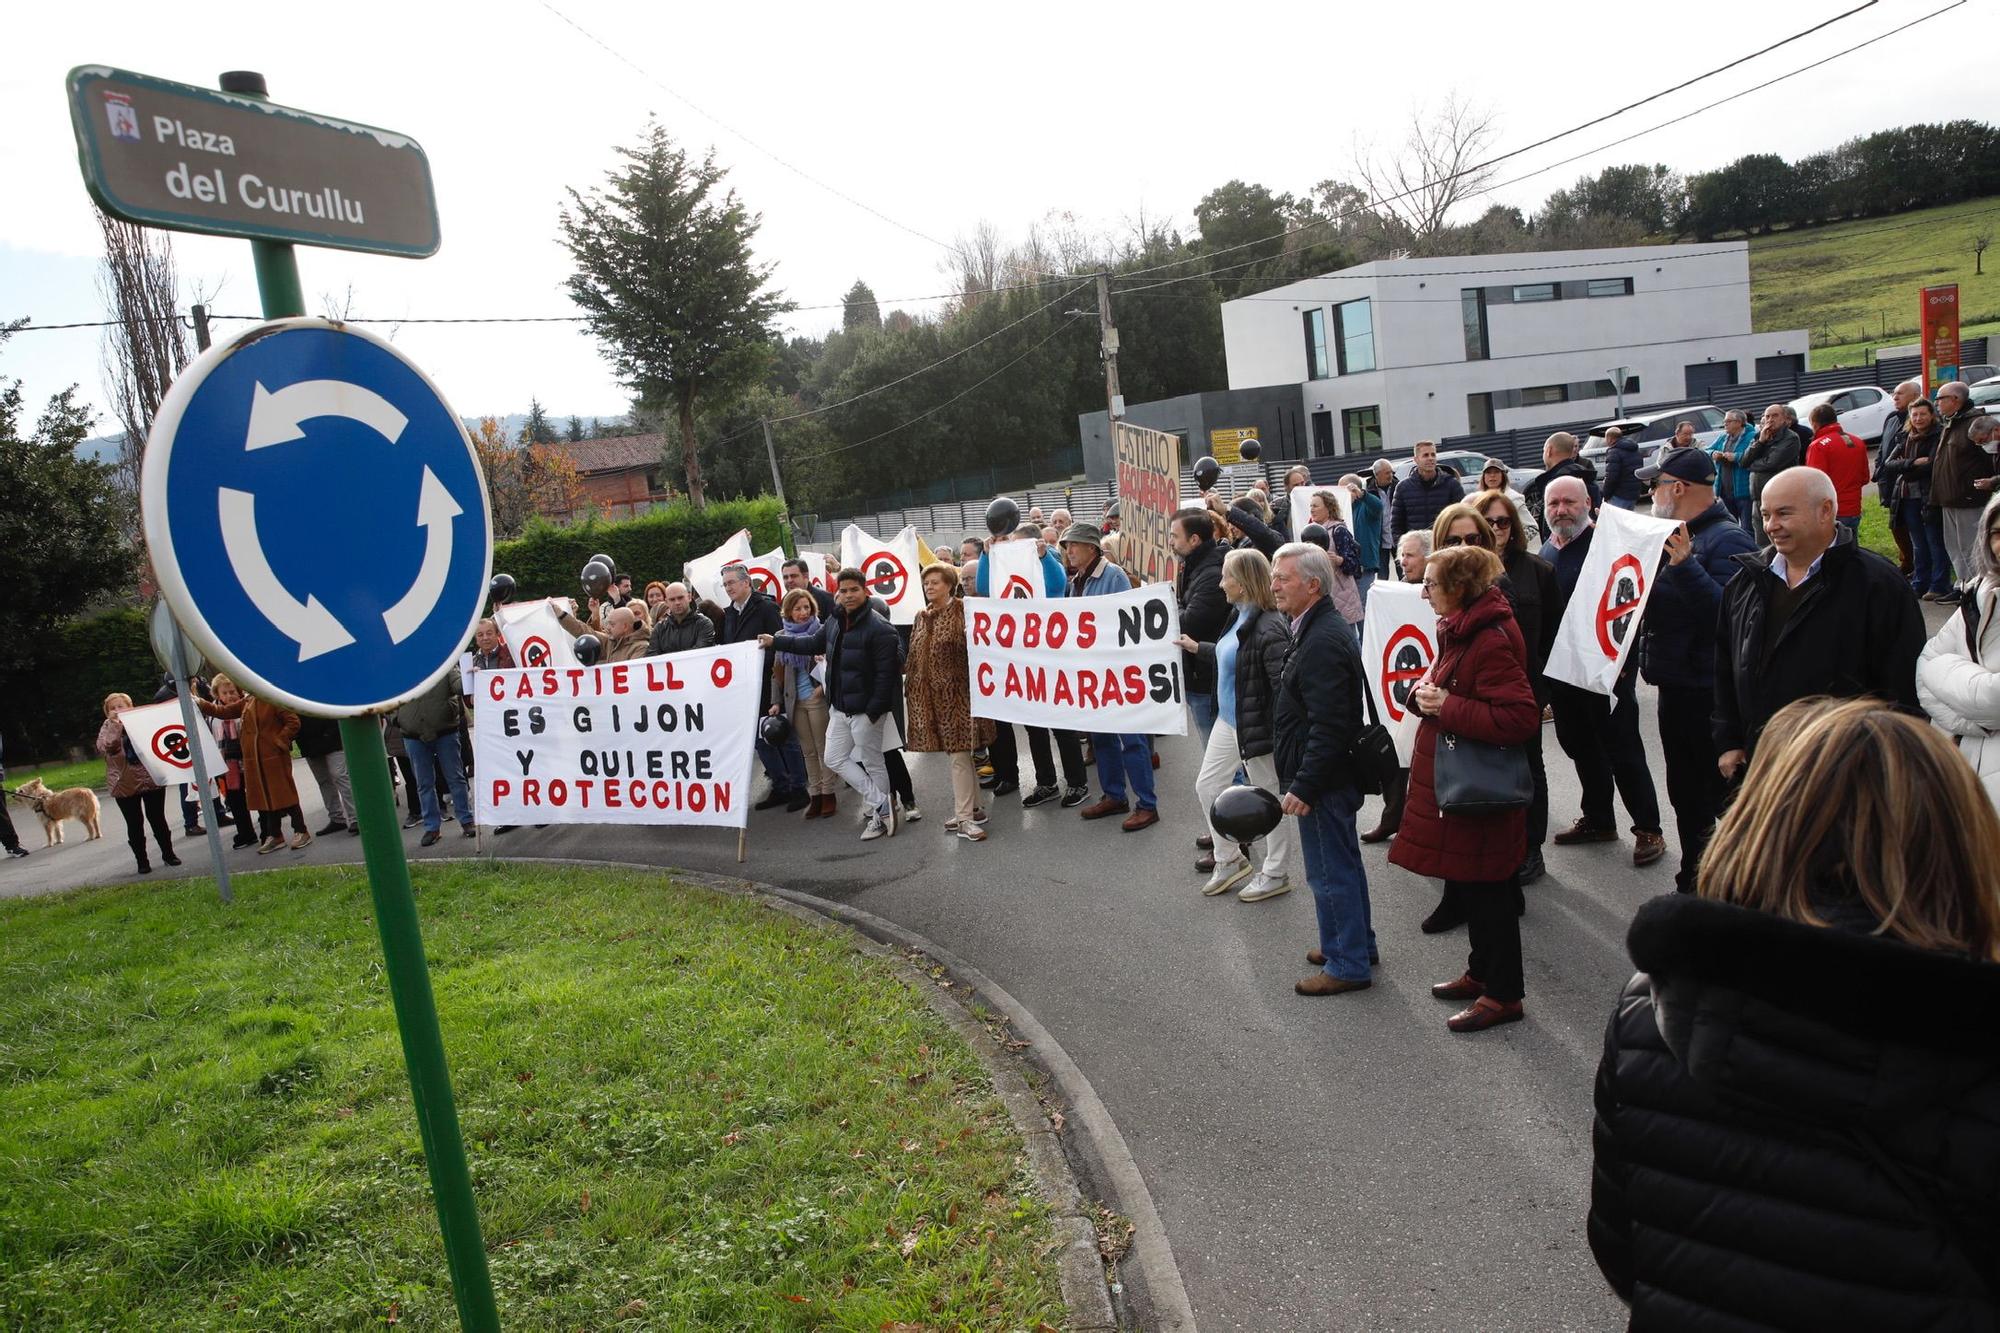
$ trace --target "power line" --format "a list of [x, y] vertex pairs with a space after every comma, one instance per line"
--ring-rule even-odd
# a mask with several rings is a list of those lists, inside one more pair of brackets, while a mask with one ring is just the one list
[[[1487, 169], [1496, 164], [1534, 148], [1547, 145], [1620, 114], [1672, 94], [1725, 71], [1744, 61], [1766, 54], [1821, 30], [1830, 24], [1839, 21], [1872, 6], [1877, 0], [1866, 3], [1783, 39], [1747, 56], [1741, 57], [1628, 105], [1615, 112], [1593, 118], [1522, 148], [1510, 151], [1468, 166], [1433, 181], [1423, 182], [1409, 190], [1373, 202], [1377, 205], [1407, 198], [1424, 190], [1438, 186]], [[1354, 217], [1374, 210], [1368, 205], [1358, 205], [1326, 218], [1318, 219], [1262, 237], [1220, 249], [1201, 256], [1191, 256], [1185, 259], [1170, 261], [1148, 268], [1130, 271], [1123, 276], [1141, 276], [1147, 273], [1162, 271], [1185, 264], [1216, 257], [1253, 246], [1265, 244]], [[1915, 21], [1919, 23], [1966, 2], [1966, 0], [1955, 0], [1953, 4]], [[1513, 184], [1552, 169], [1553, 166], [1515, 178], [1505, 184]], [[1691, 115], [1724, 104], [1717, 101], [1696, 109]], [[1904, 30], [1900, 28], [1874, 39], [1878, 40]], [[1618, 142], [1627, 142], [1634, 135]], [[1592, 152], [1601, 152], [1604, 148], [1598, 148]], [[1915, 26], [1907, 23], [1904, 27]]]

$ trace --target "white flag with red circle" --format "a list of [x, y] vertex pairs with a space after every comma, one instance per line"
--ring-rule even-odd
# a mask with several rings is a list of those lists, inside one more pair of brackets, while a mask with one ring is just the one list
[[[167, 787], [196, 781], [193, 752], [178, 700], [127, 709], [117, 715], [143, 767], [158, 786]], [[215, 739], [207, 727], [197, 725], [191, 743], [199, 745], [207, 773], [213, 779], [224, 773], [223, 761]]]
[[1600, 510], [1574, 591], [1566, 608], [1544, 673], [1550, 678], [1609, 696], [1637, 644], [1643, 613], [1654, 586], [1666, 540], [1680, 526], [1677, 521], [1636, 514], [1607, 504]]
[[1427, 676], [1436, 657], [1437, 614], [1422, 597], [1420, 584], [1377, 581], [1370, 589], [1365, 608], [1361, 651], [1373, 715], [1391, 733], [1401, 765], [1408, 768], [1421, 718], [1410, 698], [1416, 686]]
[[571, 667], [579, 664], [574, 651], [572, 635], [563, 626], [547, 600], [505, 604], [494, 609], [496, 623], [516, 667]]
[[923, 601], [920, 579], [919, 539], [914, 525], [906, 527], [892, 538], [875, 537], [851, 523], [843, 530], [841, 540], [841, 563], [843, 567], [861, 570], [869, 595], [879, 598], [888, 607], [891, 624], [912, 626]]

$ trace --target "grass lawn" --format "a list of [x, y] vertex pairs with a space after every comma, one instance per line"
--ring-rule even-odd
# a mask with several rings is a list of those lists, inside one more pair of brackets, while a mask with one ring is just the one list
[[[1017, 1137], [976, 1057], [890, 969], [827, 932], [747, 901], [684, 888], [661, 873], [437, 864], [416, 868], [418, 901], [503, 1324], [509, 1329], [662, 1328], [738, 1329], [1029, 1328], [1063, 1321], [1045, 1210], [1032, 1196]], [[9, 1328], [456, 1328], [455, 1315], [363, 875], [331, 868], [241, 876], [234, 909], [220, 908], [206, 879], [0, 903], [0, 1325]]]
[[102, 756], [76, 762], [14, 767], [7, 769], [6, 782], [11, 789], [32, 778], [40, 778], [47, 787], [55, 791], [81, 786], [103, 791], [106, 765]]
[[1859, 544], [1895, 562], [1899, 559], [1898, 551], [1890, 531], [1890, 516], [1885, 506], [1872, 495], [1865, 495], [1859, 533]]
[[[1912, 331], [1885, 339], [1876, 338], [1863, 342], [1817, 346], [1811, 350], [1809, 369], [1825, 369], [1843, 366], [1858, 367], [1872, 360], [1884, 347], [1906, 347], [1917, 343], [1917, 334]], [[2000, 320], [1961, 325], [1961, 338], [1968, 340], [2000, 333]]]
[[2000, 314], [2000, 251], [1987, 251], [1996, 271], [1974, 277], [1973, 235], [2000, 225], [2000, 198], [1988, 198], [1903, 214], [1778, 233], [1750, 239], [1753, 327], [1761, 331], [1806, 327], [1814, 344], [1833, 345], [1881, 338], [1885, 319], [1891, 342], [1916, 342], [1920, 287], [1946, 282], [1959, 283], [1961, 319], [1968, 325]]

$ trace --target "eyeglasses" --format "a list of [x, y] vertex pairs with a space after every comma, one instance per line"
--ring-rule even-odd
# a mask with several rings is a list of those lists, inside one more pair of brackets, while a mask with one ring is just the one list
[[1513, 520], [1510, 516], [1498, 515], [1489, 515], [1486, 520], [1490, 526], [1496, 529], [1511, 529], [1513, 525]]
[[1449, 535], [1444, 540], [1443, 545], [1447, 547], [1466, 545], [1484, 545], [1482, 539], [1476, 535]]
[[1437, 581], [1431, 578], [1424, 578], [1421, 583], [1422, 589], [1428, 591], [1436, 588], [1438, 585]]

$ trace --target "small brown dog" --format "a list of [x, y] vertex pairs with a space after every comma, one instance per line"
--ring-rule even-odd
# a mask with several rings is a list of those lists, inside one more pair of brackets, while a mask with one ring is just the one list
[[100, 806], [96, 794], [89, 788], [79, 787], [53, 793], [37, 778], [30, 778], [14, 794], [34, 808], [41, 820], [45, 835], [45, 847], [62, 844], [65, 840], [62, 825], [65, 820], [74, 819], [83, 823], [88, 831], [88, 839], [101, 839]]

